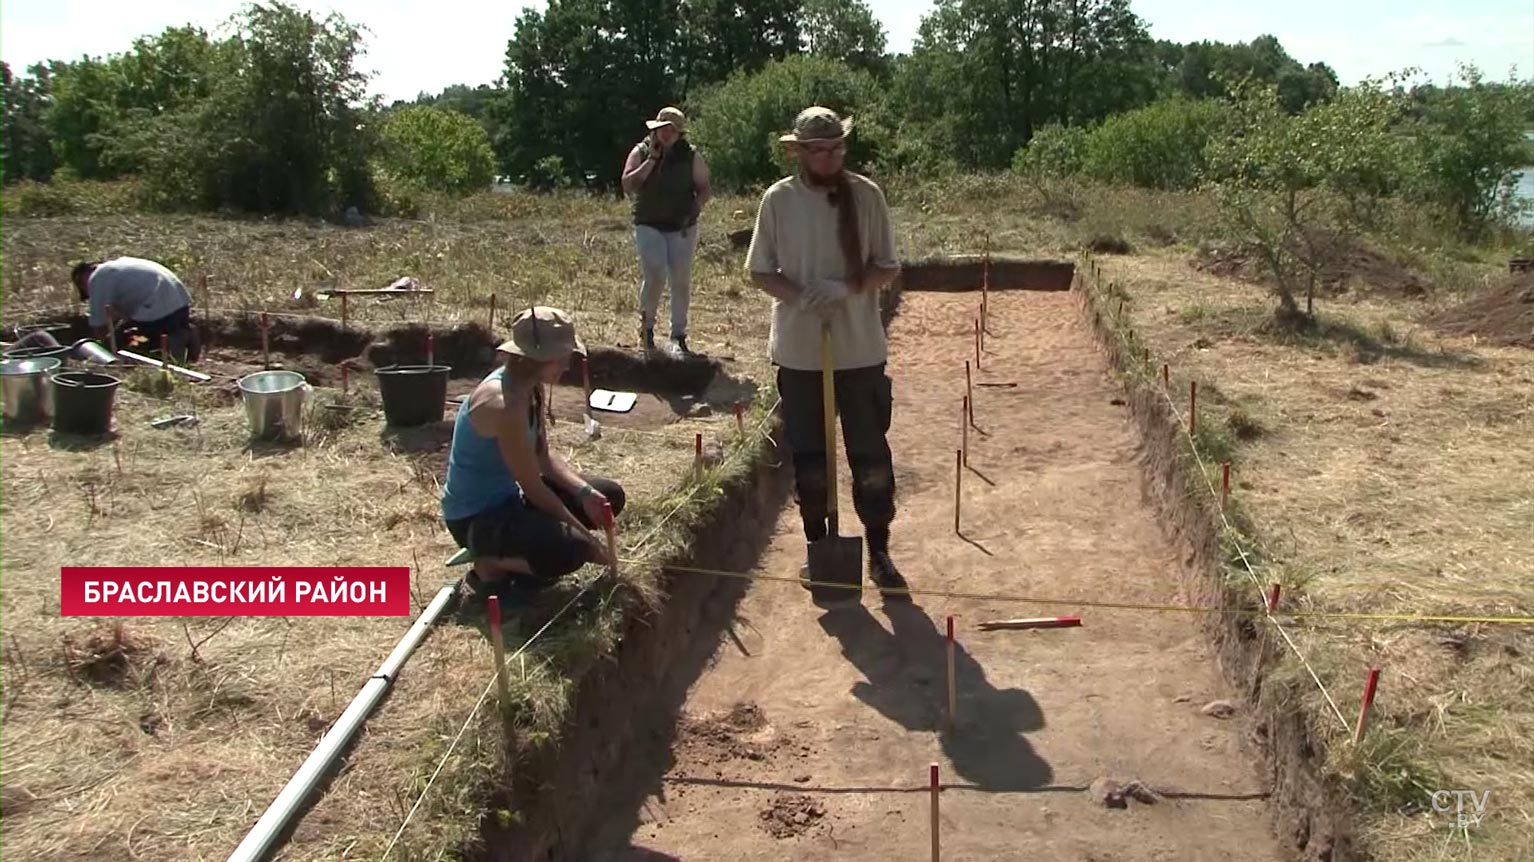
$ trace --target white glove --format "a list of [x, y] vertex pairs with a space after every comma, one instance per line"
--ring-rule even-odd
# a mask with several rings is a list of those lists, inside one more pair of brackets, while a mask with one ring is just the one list
[[828, 315], [833, 311], [836, 305], [847, 297], [849, 292], [844, 282], [831, 279], [817, 279], [804, 285], [801, 295], [801, 304], [807, 310], [814, 311], [822, 315]]

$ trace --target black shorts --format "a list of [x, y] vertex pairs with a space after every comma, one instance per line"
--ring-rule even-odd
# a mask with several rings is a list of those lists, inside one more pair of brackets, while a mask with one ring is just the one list
[[[119, 325], [116, 335], [118, 347], [151, 353], [160, 349], [162, 335], [170, 342], [171, 351], [178, 356], [183, 355], [190, 361], [196, 361], [200, 354], [200, 342], [191, 324], [189, 307], [185, 306], [161, 318], [149, 321], [128, 321]], [[134, 347], [132, 340], [136, 336], [146, 340]]]
[[[549, 585], [559, 578], [572, 573], [591, 560], [591, 548], [586, 539], [575, 532], [567, 522], [548, 515], [525, 501], [512, 501], [467, 518], [445, 521], [447, 528], [460, 547], [467, 548], [473, 557], [519, 558], [527, 561], [532, 576], [514, 576], [519, 584], [536, 589]], [[625, 492], [617, 482], [605, 478], [582, 476], [589, 484], [609, 500], [616, 518], [625, 504]], [[598, 528], [585, 514], [578, 498], [545, 479], [546, 483], [588, 529]]]

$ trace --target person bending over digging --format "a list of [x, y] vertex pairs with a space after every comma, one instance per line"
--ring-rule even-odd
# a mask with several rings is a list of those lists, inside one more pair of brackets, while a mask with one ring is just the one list
[[851, 471], [854, 507], [865, 528], [869, 576], [887, 598], [909, 599], [907, 583], [889, 556], [890, 527], [895, 515], [895, 481], [887, 435], [892, 412], [892, 384], [885, 372], [887, 352], [879, 295], [899, 272], [887, 202], [881, 189], [872, 180], [844, 169], [845, 143], [852, 121], [818, 105], [799, 113], [792, 132], [781, 137], [798, 160], [798, 172], [769, 187], [761, 201], [746, 265], [756, 286], [774, 297], [769, 347], [775, 365], [788, 445], [792, 453], [798, 503], [807, 540], [814, 542], [828, 534], [827, 483], [821, 364], [822, 323], [830, 324], [835, 395]]
[[455, 420], [441, 505], [446, 527], [456, 541], [470, 552], [474, 567], [464, 579], [460, 595], [471, 602], [482, 602], [494, 593], [510, 604], [524, 603], [534, 594], [588, 563], [610, 564], [603, 528], [604, 504], [610, 504], [615, 517], [624, 507], [625, 492], [617, 482], [580, 475], [548, 448], [543, 385], [556, 383], [573, 353], [586, 354], [570, 316], [558, 309], [540, 306], [520, 312], [511, 323], [511, 338], [497, 347], [502, 364], [485, 377], [461, 404]]
[[131, 257], [120, 257], [110, 260], [79, 263], [72, 269], [71, 278], [82, 300], [89, 303], [89, 322], [98, 338], [106, 338], [111, 321], [109, 310], [123, 322], [117, 326], [115, 336], [118, 349], [159, 350], [163, 334], [173, 356], [195, 361], [200, 353], [200, 341], [190, 319], [191, 296], [181, 279], [166, 267], [154, 261]]

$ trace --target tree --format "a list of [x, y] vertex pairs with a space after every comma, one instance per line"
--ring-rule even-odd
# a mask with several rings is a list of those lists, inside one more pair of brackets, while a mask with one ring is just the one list
[[756, 73], [740, 73], [700, 94], [690, 136], [697, 147], [706, 152], [715, 186], [739, 192], [777, 179], [788, 169], [778, 137], [790, 127], [795, 116], [808, 105], [819, 104], [854, 118], [854, 133], [849, 145], [848, 164], [862, 167], [874, 162], [888, 134], [876, 115], [865, 114], [878, 100], [878, 85], [871, 75], [826, 58], [798, 55], [769, 64]]
[[492, 180], [495, 166], [488, 136], [483, 127], [467, 114], [429, 106], [410, 106], [388, 112], [380, 131], [381, 162], [390, 175], [428, 189], [462, 194], [485, 189]]
[[890, 66], [886, 53], [886, 35], [883, 27], [863, 0], [804, 0], [802, 16], [803, 49], [806, 53], [839, 61], [851, 68], [868, 72], [882, 78], [889, 76]]
[[3, 119], [0, 123], [0, 177], [6, 184], [22, 180], [46, 181], [52, 178], [55, 167], [55, 157], [46, 125], [46, 114], [51, 105], [52, 95], [50, 71], [45, 64], [31, 66], [26, 77], [15, 78], [8, 64], [0, 63], [0, 75], [3, 79]]
[[1458, 75], [1462, 85], [1416, 93], [1419, 120], [1415, 126], [1416, 150], [1423, 167], [1422, 181], [1417, 187], [1416, 197], [1442, 207], [1465, 238], [1477, 238], [1492, 222], [1512, 217], [1512, 189], [1516, 173], [1528, 164], [1529, 150], [1524, 134], [1529, 112], [1534, 110], [1534, 85], [1514, 83], [1501, 85], [1485, 82], [1475, 66], [1462, 66]]
[[[1398, 186], [1404, 153], [1401, 141], [1392, 131], [1404, 111], [1399, 99], [1372, 79], [1340, 92], [1335, 99], [1292, 117], [1285, 112], [1276, 86], [1245, 79], [1232, 85], [1232, 128], [1209, 142], [1209, 161], [1228, 228], [1236, 238], [1256, 250], [1272, 279], [1278, 302], [1277, 321], [1286, 326], [1308, 326], [1314, 319], [1314, 289], [1321, 266], [1333, 239], [1356, 232], [1374, 210], [1376, 202]], [[1303, 286], [1307, 304], [1302, 314], [1295, 294]]]

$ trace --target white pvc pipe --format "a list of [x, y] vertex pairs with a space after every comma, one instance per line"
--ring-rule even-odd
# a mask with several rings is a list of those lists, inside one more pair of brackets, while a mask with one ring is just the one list
[[336, 757], [355, 733], [394, 681], [400, 668], [421, 642], [451, 597], [455, 587], [450, 585], [442, 588], [373, 676], [367, 682], [229, 858], [229, 862], [260, 862], [296, 810], [305, 800]]

